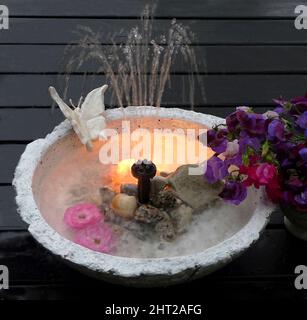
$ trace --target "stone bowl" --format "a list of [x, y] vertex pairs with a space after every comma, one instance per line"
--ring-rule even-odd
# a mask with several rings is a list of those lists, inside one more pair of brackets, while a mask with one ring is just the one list
[[[63, 215], [68, 188], [75, 182], [83, 179], [79, 172], [86, 172], [86, 179], [92, 182], [90, 187], [97, 188], [99, 179], [108, 173], [101, 170], [101, 165], [97, 159], [97, 153], [99, 149], [99, 142], [95, 143], [93, 152], [86, 152], [71, 128], [70, 123], [66, 120], [54, 129], [52, 133], [29, 144], [22, 156], [16, 169], [13, 184], [17, 193], [16, 200], [20, 216], [29, 226], [29, 231], [38, 242], [53, 253], [78, 270], [96, 278], [123, 285], [142, 286], [161, 286], [170, 285], [199, 278], [216, 270], [228, 263], [252, 245], [259, 237], [260, 233], [266, 225], [270, 214], [274, 208], [272, 204], [266, 200], [262, 189], [251, 191], [239, 215], [232, 220], [228, 218], [227, 223], [232, 232], [217, 234], [216, 241], [202, 250], [183, 255], [159, 258], [139, 258], [116, 256], [96, 252], [80, 246], [71, 241], [67, 232], [61, 223]], [[133, 119], [134, 126], [153, 127], [157, 125], [185, 126], [185, 128], [210, 128], [214, 125], [222, 123], [226, 120], [213, 116], [172, 108], [136, 107], [128, 107], [124, 109], [111, 109], [106, 111], [106, 117], [107, 123], [114, 127], [118, 127], [118, 121], [125, 119]], [[222, 216], [220, 224], [226, 224]], [[212, 226], [211, 232], [217, 228]]]

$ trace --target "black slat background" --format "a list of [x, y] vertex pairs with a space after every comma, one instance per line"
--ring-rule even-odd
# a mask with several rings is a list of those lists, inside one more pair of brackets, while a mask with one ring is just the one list
[[[145, 4], [144, 0], [4, 0], [1, 4], [8, 5], [10, 12], [10, 30], [0, 30], [0, 263], [8, 266], [10, 270], [11, 289], [5, 292], [0, 290], [0, 298], [15, 299], [29, 299], [94, 298], [101, 292], [140, 293], [136, 290], [121, 288], [90, 279], [72, 270], [34, 241], [27, 231], [27, 227], [18, 217], [14, 198], [15, 194], [11, 184], [16, 164], [27, 143], [44, 136], [64, 119], [57, 108], [53, 109], [47, 91], [49, 84], [57, 85], [62, 78], [57, 75], [64, 72], [62, 61], [66, 44], [75, 45], [77, 40], [74, 32], [78, 26], [88, 26], [97, 31], [102, 31], [102, 46], [110, 45], [109, 34], [122, 33], [115, 41], [121, 42], [127, 30], [138, 23], [138, 18]], [[196, 111], [212, 114], [224, 117], [238, 105], [251, 105], [261, 113], [272, 106], [272, 99], [279, 96], [290, 97], [304, 94], [307, 90], [307, 30], [296, 30], [294, 24], [296, 1], [290, 0], [231, 0], [165, 0], [159, 0], [155, 15], [154, 34], [159, 34], [167, 29], [173, 18], [189, 26], [199, 39], [193, 44], [199, 56], [205, 63], [200, 70], [206, 92], [205, 100], [197, 91], [195, 97]], [[307, 298], [305, 293], [294, 288], [294, 267], [299, 264], [307, 264], [307, 248], [305, 243], [294, 238], [284, 229], [281, 212], [277, 210], [273, 215], [271, 221], [258, 242], [242, 256], [223, 269], [206, 278], [173, 288], [164, 289], [165, 294], [171, 295], [176, 289], [191, 293], [201, 289], [204, 297], [247, 299], [251, 298], [264, 299], [290, 298], [294, 300]], [[178, 60], [172, 68], [171, 85], [163, 98], [163, 106], [170, 107], [174, 106], [189, 109], [189, 101], [178, 93], [184, 80], [187, 84], [189, 70]], [[76, 100], [80, 96], [83, 72], [96, 73], [96, 66], [87, 64], [71, 76], [69, 96]], [[104, 83], [104, 74], [96, 74], [83, 90], [88, 90]], [[159, 294], [159, 290], [153, 289], [153, 293]]]

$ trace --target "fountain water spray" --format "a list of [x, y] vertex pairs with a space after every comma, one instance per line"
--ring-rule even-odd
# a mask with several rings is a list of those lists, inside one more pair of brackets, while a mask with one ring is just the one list
[[185, 92], [185, 86], [189, 86], [189, 101], [192, 109], [194, 105], [195, 83], [195, 77], [199, 85], [203, 99], [205, 100], [204, 86], [199, 71], [199, 63], [196, 57], [195, 49], [191, 44], [195, 37], [189, 28], [177, 22], [173, 19], [166, 34], [153, 38], [153, 29], [154, 23], [153, 16], [154, 8], [146, 6], [142, 14], [140, 26], [133, 27], [128, 34], [126, 42], [118, 44], [115, 40], [116, 34], [111, 37], [111, 45], [107, 46], [101, 44], [101, 35], [87, 27], [80, 27], [78, 33], [81, 38], [78, 42], [78, 45], [70, 45], [66, 50], [66, 55], [68, 58], [65, 68], [65, 84], [64, 97], [66, 96], [69, 83], [70, 74], [77, 71], [83, 66], [85, 62], [94, 61], [98, 63], [97, 72], [105, 75], [113, 90], [113, 94], [116, 99], [116, 105], [120, 107], [129, 106], [141, 106], [148, 105], [160, 107], [163, 95], [167, 84], [170, 84], [171, 67], [176, 59], [181, 57], [183, 63], [187, 65], [188, 73], [188, 84], [183, 83], [182, 92]]

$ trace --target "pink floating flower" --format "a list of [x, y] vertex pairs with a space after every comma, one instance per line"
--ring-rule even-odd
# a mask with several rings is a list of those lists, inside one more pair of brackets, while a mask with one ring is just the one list
[[103, 217], [101, 213], [98, 208], [94, 204], [88, 203], [80, 203], [82, 204], [77, 204], [67, 209], [64, 214], [64, 222], [69, 226], [75, 229], [81, 229], [87, 227], [87, 226], [95, 224], [101, 221]]
[[76, 233], [75, 242], [76, 243], [92, 250], [104, 253], [110, 253], [115, 247], [115, 239], [111, 227], [104, 223], [103, 224], [99, 224], [88, 226], [87, 228], [80, 230]]

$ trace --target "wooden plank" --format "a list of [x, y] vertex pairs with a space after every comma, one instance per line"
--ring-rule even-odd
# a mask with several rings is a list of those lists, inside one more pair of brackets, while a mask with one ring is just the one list
[[[195, 46], [194, 49], [199, 61], [205, 63], [200, 63], [199, 72], [218, 73], [290, 73], [300, 73], [307, 72], [307, 46]], [[70, 56], [65, 54], [66, 45], [2, 45], [0, 48], [0, 73], [58, 73], [65, 72], [65, 64], [68, 63]], [[182, 58], [178, 55], [171, 69], [173, 73], [177, 72], [182, 73], [194, 71], [190, 66], [183, 62]], [[95, 63], [85, 63], [83, 67], [75, 71], [82, 72], [96, 72], [99, 68], [99, 64]], [[107, 52], [109, 46], [103, 46], [104, 50]], [[80, 51], [75, 47], [75, 54]], [[147, 70], [150, 73], [150, 63]]]
[[9, 141], [13, 142], [17, 141], [32, 140], [44, 137], [50, 132], [52, 131], [55, 126], [61, 122], [65, 118], [57, 108], [53, 111], [50, 109], [36, 109], [30, 108], [28, 109], [0, 109], [0, 139], [3, 141]]
[[18, 145], [14, 144], [16, 145], [0, 145], [0, 165], [1, 169], [0, 174], [0, 183], [11, 183], [15, 169], [21, 154], [22, 154], [26, 146], [22, 144]]
[[[294, 8], [298, 5], [291, 0], [274, 0], [270, 1], [260, 0], [255, 0], [251, 3], [246, 1], [239, 0], [227, 1], [226, 0], [215, 2], [217, 1], [191, 0], [187, 2], [183, 0], [167, 0], [169, 1], [158, 2], [155, 16], [160, 17], [247, 17], [294, 17]], [[124, 17], [139, 16], [145, 5], [144, 0], [104, 0], [103, 2], [99, 0], [84, 1], [80, 0], [75, 0], [73, 3], [68, 0], [47, 0], [43, 1], [35, 0], [28, 0], [24, 2], [17, 0], [4, 0], [3, 3], [9, 7], [11, 15], [18, 16], [25, 16], [29, 15], [34, 16], [87, 16], [104, 17], [113, 16]], [[147, 1], [147, 3], [155, 3], [155, 1]]]
[[[26, 230], [27, 228], [25, 223], [21, 219], [18, 214], [16, 210], [15, 196], [15, 192], [11, 186], [0, 186], [0, 230]], [[4, 251], [0, 249], [0, 263], [1, 261], [1, 252]]]
[[[55, 19], [43, 18], [10, 18], [10, 29], [0, 33], [0, 43], [6, 43], [10, 44], [21, 43], [28, 43], [35, 44], [40, 43], [49, 44], [70, 43], [78, 41], [79, 37], [74, 33], [78, 26], [85, 26], [90, 27], [93, 31], [101, 33], [101, 43], [110, 44], [110, 35], [113, 35], [115, 41], [120, 42], [125, 41], [127, 33], [135, 26], [139, 24], [139, 20], [115, 19], [73, 19], [59, 18]], [[223, 19], [213, 20], [179, 20], [177, 21], [187, 26], [193, 31], [196, 36], [195, 42], [201, 44], [273, 44], [298, 44], [307, 43], [307, 36], [304, 30], [299, 31], [295, 29], [293, 20], [227, 20]], [[153, 30], [153, 37], [159, 41], [161, 34], [166, 34], [172, 20], [160, 20], [158, 19], [154, 21]]]
[[[271, 103], [273, 98], [281, 96], [288, 98], [304, 94], [306, 90], [305, 84], [307, 79], [307, 75], [208, 75], [202, 76], [206, 94], [205, 100], [197, 88], [194, 101], [196, 105], [245, 105], [262, 104], [266, 105]], [[57, 86], [57, 75], [16, 75], [2, 74], [0, 77], [0, 107], [39, 106], [51, 106], [51, 101], [47, 88], [51, 85]], [[190, 106], [190, 101], [188, 95], [187, 84], [189, 83], [189, 79], [187, 75], [173, 75], [171, 78], [171, 86], [166, 88], [162, 101], [163, 105], [184, 106]], [[70, 79], [70, 88], [67, 95], [77, 102], [81, 94], [85, 94], [93, 88], [97, 87], [106, 82], [103, 76], [89, 77], [85, 87], [83, 86], [84, 78], [82, 75], [72, 75]], [[112, 104], [112, 100], [110, 99], [111, 89], [106, 96], [106, 103]]]

